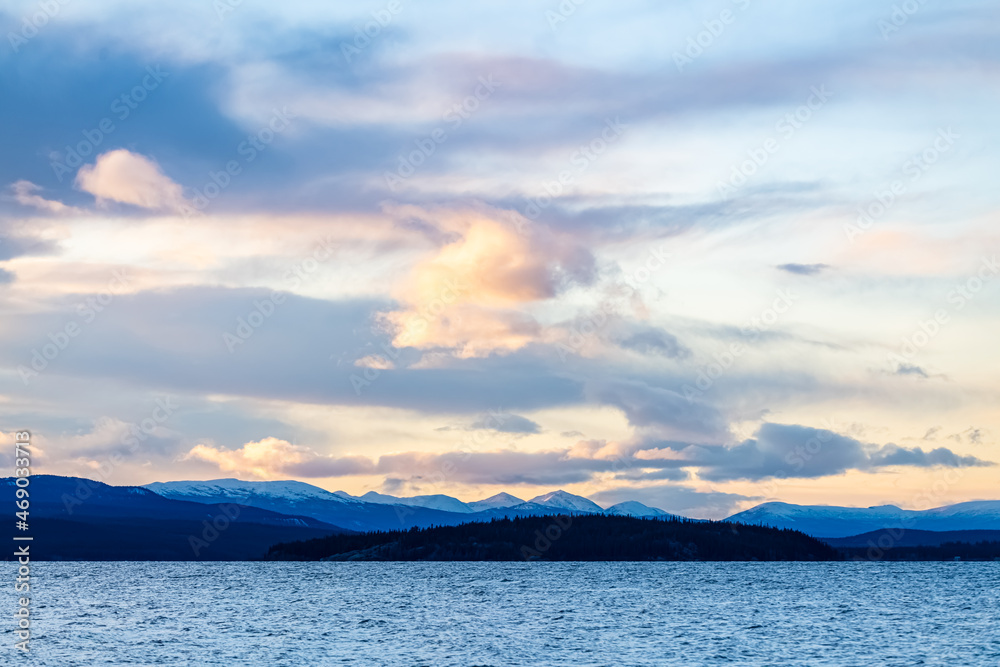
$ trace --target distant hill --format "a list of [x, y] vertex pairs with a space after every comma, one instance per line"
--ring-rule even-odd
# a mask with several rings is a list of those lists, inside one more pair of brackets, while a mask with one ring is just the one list
[[611, 506], [604, 510], [604, 514], [615, 515], [641, 517], [662, 517], [660, 518], [674, 516], [664, 511], [656, 508], [650, 507], [636, 501], [627, 501]]
[[[262, 557], [270, 545], [283, 541], [310, 538], [345, 532], [342, 528], [309, 517], [285, 515], [236, 503], [197, 503], [168, 499], [141, 487], [118, 487], [87, 479], [34, 474], [29, 483], [30, 503], [27, 534], [33, 537], [31, 555], [34, 560], [242, 560]], [[0, 496], [14, 506], [16, 485], [13, 478], [0, 479]], [[3, 559], [12, 559], [12, 549]]]
[[482, 500], [465, 503], [475, 512], [494, 509], [503, 509], [523, 504], [525, 501], [508, 493], [502, 492], [491, 497]]
[[844, 538], [821, 538], [825, 542], [839, 548], [846, 547], [865, 547], [876, 546], [884, 549], [897, 547], [938, 546], [948, 543], [963, 543], [1000, 542], [1000, 530], [943, 531], [943, 532], [912, 530], [884, 529]]
[[589, 499], [560, 490], [532, 498], [528, 503], [553, 508], [570, 510], [574, 511], [599, 513], [603, 511], [601, 507]]
[[543, 560], [562, 561], [641, 561], [658, 560], [681, 561], [769, 561], [782, 560], [799, 561], [840, 560], [840, 554], [827, 544], [798, 532], [761, 527], [670, 519], [648, 519], [597, 514], [523, 517], [452, 526], [336, 536], [276, 545], [269, 550], [268, 558], [276, 560], [489, 561]]
[[470, 513], [475, 511], [466, 504], [455, 498], [441, 494], [415, 496], [406, 498], [402, 498], [370, 491], [357, 499], [367, 502], [394, 505], [404, 505], [460, 513]]
[[906, 510], [891, 505], [863, 508], [828, 506], [806, 506], [775, 502], [764, 503], [751, 509], [728, 517], [727, 521], [758, 525], [795, 529], [814, 536], [826, 538], [848, 537], [886, 528], [933, 531], [1000, 530], [1000, 501], [974, 501], [921, 511]]

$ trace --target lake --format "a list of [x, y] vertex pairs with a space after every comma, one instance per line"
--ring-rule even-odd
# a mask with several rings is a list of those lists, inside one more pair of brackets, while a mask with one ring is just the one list
[[[13, 620], [7, 615], [0, 663], [50, 666], [139, 665], [432, 665], [436, 666], [505, 665], [990, 665], [1000, 665], [1000, 563], [126, 563], [32, 563], [34, 619], [32, 649], [28, 657], [14, 655]], [[12, 584], [2, 601], [6, 610], [14, 609]]]

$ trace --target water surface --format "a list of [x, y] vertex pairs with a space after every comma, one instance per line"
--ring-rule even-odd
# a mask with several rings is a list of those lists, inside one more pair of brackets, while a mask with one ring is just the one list
[[[54, 666], [135, 665], [432, 665], [437, 666], [526, 665], [1000, 665], [1000, 563], [158, 563], [36, 563], [32, 565], [35, 634], [29, 659], [14, 655], [11, 619], [5, 629], [0, 664]], [[13, 610], [12, 591], [1, 601]]]

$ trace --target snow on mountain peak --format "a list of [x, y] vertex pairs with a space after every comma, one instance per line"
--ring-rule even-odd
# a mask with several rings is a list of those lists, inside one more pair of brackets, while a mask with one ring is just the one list
[[273, 481], [244, 481], [231, 478], [214, 480], [198, 481], [154, 482], [143, 487], [165, 497], [179, 497], [177, 496], [211, 498], [216, 497], [245, 499], [252, 496], [282, 499], [296, 501], [317, 499], [337, 501], [343, 503], [355, 503], [359, 501], [343, 497], [310, 484], [293, 480]]
[[475, 511], [482, 511], [492, 509], [504, 509], [522, 504], [526, 501], [504, 492], [502, 492], [488, 498], [481, 500], [467, 503], [467, 505]]
[[553, 507], [557, 508], [583, 512], [592, 512], [597, 513], [604, 512], [600, 506], [586, 498], [569, 493], [562, 490], [557, 490], [531, 499], [527, 502], [547, 507]]
[[660, 509], [647, 506], [637, 501], [625, 501], [606, 508], [605, 514], [641, 517], [658, 517], [671, 516], [671, 514]]
[[441, 494], [427, 495], [408, 497], [399, 497], [378, 493], [374, 491], [370, 491], [359, 497], [362, 501], [381, 504], [412, 506], [458, 513], [470, 513], [474, 511], [465, 503], [455, 498]]
[[885, 528], [900, 528], [935, 531], [966, 530], [1000, 530], [1000, 501], [977, 501], [924, 510], [905, 510], [893, 505], [885, 505], [870, 507], [802, 506], [783, 503], [766, 503], [731, 516], [726, 520], [743, 523], [768, 525], [783, 528], [793, 528], [817, 537], [847, 537]]

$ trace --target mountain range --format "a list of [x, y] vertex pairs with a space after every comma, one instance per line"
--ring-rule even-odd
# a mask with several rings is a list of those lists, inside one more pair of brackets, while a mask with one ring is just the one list
[[862, 508], [827, 506], [806, 506], [777, 502], [768, 502], [728, 517], [728, 521], [756, 525], [795, 529], [815, 537], [826, 538], [844, 538], [883, 529], [914, 531], [955, 531], [1000, 530], [1000, 500], [967, 502], [925, 510], [907, 510], [891, 505]]
[[[595, 515], [666, 519], [681, 518], [633, 500], [603, 508], [587, 498], [559, 490], [525, 500], [504, 492], [472, 503], [441, 494], [403, 497], [371, 492], [357, 497], [342, 491], [333, 492], [299, 481], [245, 481], [230, 479], [152, 483], [143, 487], [118, 487], [80, 478], [37, 475], [31, 477], [31, 529], [47, 559], [144, 560], [238, 560], [263, 557], [271, 545], [337, 534], [394, 531], [557, 515]], [[726, 518], [731, 523], [794, 530], [825, 540], [838, 548], [861, 548], [874, 544], [905, 548], [942, 545], [948, 542], [994, 541], [1000, 530], [1000, 501], [976, 501], [919, 511], [888, 505], [866, 508], [796, 505], [771, 501]], [[13, 478], [0, 479], [0, 490], [13, 498], [16, 489]]]
[[[33, 475], [27, 488], [29, 505], [23, 514], [23, 536], [31, 537], [31, 557], [40, 560], [242, 560], [263, 557], [270, 545], [283, 541], [309, 539], [347, 532], [341, 528], [310, 517], [270, 511], [264, 508], [225, 501], [192, 502], [168, 498], [142, 487], [109, 485], [88, 479], [47, 475]], [[14, 478], [0, 479], [0, 495], [13, 507], [17, 488]]]
[[[442, 494], [401, 497], [370, 491], [359, 497], [342, 491], [330, 492], [306, 483], [291, 481], [266, 481], [248, 482], [232, 479], [201, 481], [183, 481], [148, 484], [145, 488], [169, 498], [197, 502], [239, 502], [280, 513], [305, 516], [355, 531], [382, 530], [456, 524], [497, 518], [566, 513], [603, 514], [639, 517], [671, 517], [671, 513], [634, 501], [626, 501], [604, 508], [584, 497], [559, 490], [537, 496], [526, 501], [505, 492], [482, 500], [467, 502]], [[930, 531], [1000, 530], [1000, 500], [969, 502], [920, 511], [903, 509], [892, 505], [864, 508], [829, 506], [808, 506], [777, 502], [768, 502], [727, 517], [725, 521], [798, 530], [814, 537], [827, 538], [849, 537], [883, 529]]]
[[670, 513], [633, 501], [627, 501], [605, 509], [586, 498], [560, 490], [537, 496], [526, 501], [507, 493], [501, 493], [485, 499], [466, 503], [456, 498], [440, 494], [400, 497], [370, 491], [361, 496], [354, 496], [342, 491], [331, 492], [302, 482], [290, 481], [269, 481], [249, 482], [232, 479], [201, 481], [158, 482], [146, 485], [146, 489], [171, 499], [204, 503], [240, 503], [285, 514], [306, 516], [354, 531], [386, 530], [459, 524], [474, 521], [488, 521], [494, 518], [575, 513], [605, 513], [615, 515], [643, 517], [669, 517]]

